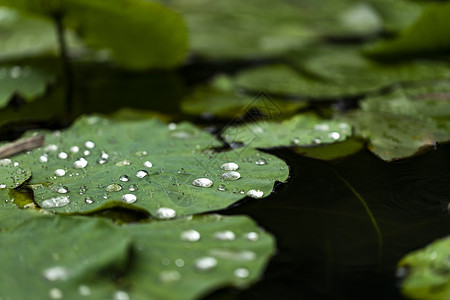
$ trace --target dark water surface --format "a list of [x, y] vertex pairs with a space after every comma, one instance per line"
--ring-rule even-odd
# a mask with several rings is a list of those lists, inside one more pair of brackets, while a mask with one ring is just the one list
[[[337, 162], [330, 163], [302, 157], [287, 149], [271, 152], [287, 162], [292, 170], [288, 183], [279, 185], [271, 196], [259, 200], [247, 199], [220, 213], [230, 215], [243, 214], [248, 215], [276, 237], [278, 248], [277, 254], [271, 261], [262, 280], [247, 291], [223, 290], [207, 297], [214, 299], [403, 299], [398, 290], [398, 280], [395, 276], [396, 264], [405, 254], [449, 234], [450, 216], [446, 210], [450, 199], [450, 145], [440, 145], [438, 149], [414, 158], [388, 163], [382, 161], [366, 150]], [[364, 206], [352, 189], [363, 198], [375, 219], [381, 235], [377, 231]]]

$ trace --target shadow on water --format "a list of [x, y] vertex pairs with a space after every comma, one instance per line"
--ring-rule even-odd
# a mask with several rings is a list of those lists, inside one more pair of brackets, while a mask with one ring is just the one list
[[[384, 162], [368, 152], [364, 151], [338, 162], [330, 163], [302, 157], [287, 149], [271, 152], [286, 160], [291, 167], [291, 175], [288, 184], [282, 185], [269, 197], [260, 200], [246, 199], [239, 205], [220, 212], [229, 215], [243, 214], [251, 216], [265, 229], [276, 236], [278, 248], [277, 254], [268, 265], [264, 278], [252, 287], [242, 292], [223, 290], [206, 298], [217, 299], [403, 299], [398, 290], [398, 281], [395, 277], [395, 267], [399, 259], [408, 252], [424, 246], [435, 239], [448, 235], [450, 226], [450, 216], [445, 209], [450, 199], [450, 145], [443, 145], [436, 150], [415, 158], [389, 163]], [[381, 233], [381, 240], [363, 204], [355, 195], [354, 191], [361, 195], [374, 217]], [[345, 184], [342, 179], [350, 184]]]

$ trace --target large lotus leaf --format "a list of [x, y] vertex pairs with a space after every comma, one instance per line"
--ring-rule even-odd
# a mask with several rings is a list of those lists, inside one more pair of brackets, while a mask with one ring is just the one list
[[44, 94], [46, 90], [47, 85], [54, 80], [54, 75], [44, 70], [27, 65], [0, 65], [0, 108], [6, 106], [8, 102], [15, 94], [19, 95], [26, 100], [31, 100]]
[[222, 217], [215, 215], [206, 215], [198, 217], [167, 222], [153, 222], [149, 224], [124, 226], [124, 230], [134, 235], [136, 250], [129, 278], [130, 282], [129, 294], [131, 299], [198, 299], [214, 289], [228, 286], [245, 287], [254, 282], [260, 277], [270, 256], [274, 254], [274, 240], [272, 236], [259, 229], [255, 223], [245, 216]]
[[[218, 153], [207, 148], [221, 147], [220, 143], [208, 134], [187, 123], [166, 125], [155, 119], [136, 122], [114, 122], [98, 117], [85, 117], [77, 121], [70, 129], [60, 132], [45, 132], [47, 146], [13, 158], [22, 165], [28, 165], [33, 173], [30, 183], [34, 189], [35, 200], [41, 207], [59, 212], [71, 213], [91, 211], [95, 209], [120, 205], [131, 205], [137, 209], [144, 209], [150, 211], [152, 215], [163, 218], [167, 217], [165, 208], [174, 209], [178, 215], [197, 213], [223, 208], [243, 198], [249, 190], [259, 190], [265, 195], [271, 194], [275, 180], [284, 181], [288, 175], [288, 169], [284, 162], [268, 154], [249, 148], [244, 148]], [[237, 174], [220, 168], [226, 162], [233, 162], [239, 165], [240, 179], [235, 178]], [[206, 185], [211, 187], [194, 185], [194, 179], [208, 178]], [[258, 160], [268, 161], [265, 165], [257, 164]]]
[[0, 4], [28, 12], [39, 14], [51, 18], [56, 15], [63, 17], [64, 25], [74, 29], [88, 46], [98, 49], [108, 49], [113, 59], [118, 63], [126, 67], [134, 69], [143, 69], [153, 67], [172, 67], [182, 62], [187, 48], [187, 32], [182, 18], [176, 13], [155, 2], [139, 0], [123, 0], [107, 3], [101, 0], [80, 0], [58, 1], [54, 0], [48, 1], [6, 0], [0, 0]]
[[114, 288], [107, 280], [108, 276], [103, 274], [107, 269], [111, 272], [123, 268], [128, 258], [128, 250], [130, 246], [130, 237], [125, 233], [121, 232], [104, 220], [93, 218], [50, 216], [39, 216], [28, 220], [11, 230], [0, 233], [0, 244], [2, 248], [0, 256], [1, 266], [0, 299], [61, 299], [78, 299], [82, 296], [91, 295], [97, 299], [113, 298]]
[[280, 100], [281, 99], [272, 98], [265, 94], [261, 94], [254, 96], [244, 94], [234, 91], [234, 87], [230, 78], [226, 76], [218, 76], [213, 79], [209, 85], [197, 87], [191, 94], [182, 100], [181, 107], [184, 112], [194, 115], [211, 114], [215, 116], [232, 118], [242, 116], [255, 109], [267, 117], [275, 118], [288, 115], [307, 105], [307, 102]]
[[450, 28], [450, 24], [448, 20], [450, 16], [450, 3], [434, 3], [425, 9], [419, 19], [409, 27], [404, 30], [399, 36], [394, 39], [382, 41], [375, 44], [368, 48], [367, 54], [380, 58], [403, 58], [406, 56], [417, 56], [435, 54], [447, 54], [450, 49], [450, 38], [449, 34]]
[[415, 299], [440, 300], [450, 299], [450, 238], [448, 237], [435, 241], [422, 249], [417, 250], [406, 255], [399, 263], [398, 275], [404, 277], [401, 286], [402, 291], [408, 298]]
[[9, 159], [0, 159], [0, 189], [10, 188], [15, 188], [22, 184], [25, 181], [30, 178], [31, 174], [31, 170], [26, 166], [19, 165], [17, 162], [13, 162]]
[[292, 118], [281, 122], [265, 121], [265, 120], [253, 123], [249, 123], [239, 126], [233, 126], [226, 128], [223, 134], [224, 139], [229, 142], [241, 142], [247, 145], [257, 148], [266, 148], [284, 146], [302, 146], [333, 143], [343, 141], [351, 134], [351, 128], [347, 123], [333, 120], [324, 120], [312, 115], [297, 115]]

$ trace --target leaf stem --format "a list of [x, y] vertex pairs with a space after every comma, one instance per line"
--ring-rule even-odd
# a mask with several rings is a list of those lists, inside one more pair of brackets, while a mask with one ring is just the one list
[[44, 142], [44, 136], [43, 134], [31, 137], [17, 140], [13, 142], [4, 145], [0, 147], [0, 159], [1, 159], [15, 155], [25, 151], [28, 151], [42, 146]]

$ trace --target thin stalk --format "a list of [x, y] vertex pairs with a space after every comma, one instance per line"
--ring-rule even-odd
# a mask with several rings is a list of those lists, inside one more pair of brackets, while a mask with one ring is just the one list
[[54, 17], [56, 28], [59, 48], [59, 52], [61, 60], [63, 74], [64, 78], [65, 92], [66, 112], [70, 115], [73, 110], [73, 94], [74, 78], [68, 54], [68, 50], [66, 41], [64, 28], [62, 22], [63, 19], [62, 14], [55, 14]]

